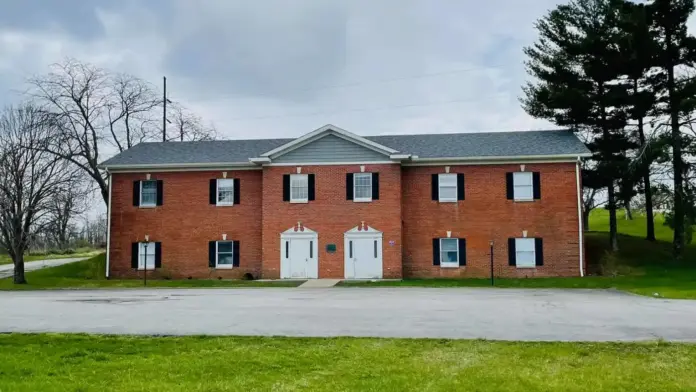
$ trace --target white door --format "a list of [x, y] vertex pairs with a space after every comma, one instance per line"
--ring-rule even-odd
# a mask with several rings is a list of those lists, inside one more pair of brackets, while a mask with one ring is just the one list
[[383, 275], [382, 258], [382, 240], [381, 235], [365, 235], [355, 234], [357, 235], [346, 234], [345, 241], [345, 277], [349, 279], [381, 279]]
[[314, 279], [318, 278], [318, 271], [317, 252], [318, 248], [317, 241], [317, 237], [312, 235], [299, 235], [295, 236], [289, 235], [283, 235], [281, 238], [281, 278], [288, 279]]

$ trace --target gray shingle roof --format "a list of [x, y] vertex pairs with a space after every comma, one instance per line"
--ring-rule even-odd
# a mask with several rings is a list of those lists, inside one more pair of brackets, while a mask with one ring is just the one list
[[[564, 130], [545, 131], [470, 133], [444, 134], [400, 135], [370, 136], [365, 138], [403, 153], [416, 155], [420, 158], [468, 158], [569, 155], [590, 153], [586, 147], [572, 132]], [[257, 139], [255, 140], [226, 140], [214, 141], [141, 143], [102, 163], [106, 167], [112, 166], [133, 165], [219, 164], [248, 163], [249, 159], [286, 144], [295, 139]]]

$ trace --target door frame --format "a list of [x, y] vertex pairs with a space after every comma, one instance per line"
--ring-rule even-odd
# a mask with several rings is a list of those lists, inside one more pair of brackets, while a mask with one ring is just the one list
[[299, 225], [282, 232], [280, 238], [280, 275], [281, 279], [291, 279], [289, 258], [285, 257], [285, 242], [290, 242], [294, 239], [301, 239], [313, 241], [312, 246], [312, 261], [310, 265], [308, 265], [306, 279], [318, 279], [319, 250], [318, 243], [318, 235], [315, 231], [300, 225]]
[[354, 270], [350, 256], [349, 249], [349, 241], [359, 239], [379, 240], [378, 253], [381, 266], [379, 277], [372, 279], [382, 279], [384, 275], [383, 244], [383, 233], [369, 226], [363, 224], [344, 233], [344, 279], [368, 279], [366, 278], [356, 278], [353, 276], [349, 276], [349, 270]]

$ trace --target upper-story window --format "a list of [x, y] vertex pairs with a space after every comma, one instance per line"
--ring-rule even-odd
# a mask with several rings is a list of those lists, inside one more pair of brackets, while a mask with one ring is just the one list
[[541, 198], [540, 173], [538, 172], [511, 172], [507, 174], [507, 198], [511, 200], [520, 201], [530, 201]]
[[157, 196], [157, 185], [156, 181], [153, 180], [141, 181], [141, 189], [140, 206], [156, 206]]
[[513, 176], [514, 186], [514, 200], [533, 200], [533, 177], [531, 172], [515, 172]]
[[439, 202], [457, 202], [457, 174], [439, 174]]
[[308, 202], [308, 174], [294, 174], [290, 176], [290, 202], [299, 203], [304, 203]]
[[133, 205], [143, 207], [151, 207], [163, 205], [163, 182], [160, 180], [144, 180], [142, 181], [134, 181], [133, 186]]
[[353, 178], [354, 184], [354, 201], [372, 201], [372, 173], [355, 173]]
[[234, 179], [217, 179], [217, 205], [234, 205]]
[[452, 173], [454, 174], [445, 173], [441, 174], [432, 174], [432, 199], [441, 202], [455, 202], [465, 199], [464, 173]]

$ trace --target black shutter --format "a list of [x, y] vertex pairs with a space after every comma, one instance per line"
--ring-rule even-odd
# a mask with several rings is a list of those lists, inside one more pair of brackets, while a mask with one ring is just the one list
[[346, 176], [346, 200], [354, 200], [354, 177], [353, 173], [347, 173]]
[[533, 198], [536, 199], [540, 199], [541, 197], [540, 176], [540, 172], [533, 172]]
[[439, 238], [433, 238], [433, 265], [437, 266], [440, 265], [440, 242]]
[[313, 174], [309, 174], [308, 177], [308, 200], [311, 201], [315, 200], [315, 175]]
[[466, 239], [462, 238], [459, 238], [458, 244], [459, 256], [459, 265], [461, 266], [465, 266], [466, 264]]
[[236, 204], [240, 204], [240, 179], [237, 178], [233, 180], [233, 190], [234, 194], [233, 195], [233, 203]]
[[512, 172], [508, 172], [507, 174], [506, 172], [506, 179], [507, 199], [509, 200], [513, 200], [514, 198], [514, 185], [513, 174]]
[[163, 181], [161, 180], [157, 180], [156, 185], [157, 183], [157, 201], [156, 205], [158, 206], [162, 206], [163, 204]]
[[137, 269], [138, 267], [139, 247], [139, 243], [135, 242], [133, 244], [132, 242], [131, 257], [131, 268]]
[[161, 242], [156, 242], [154, 243], [155, 247], [155, 268], [161, 268], [162, 264], [162, 262], [161, 257], [162, 259], [161, 250]]
[[379, 173], [372, 173], [372, 200], [379, 200]]
[[209, 267], [211, 268], [215, 268], [216, 266], [216, 241], [209, 241]]
[[214, 205], [218, 204], [217, 203], [217, 179], [210, 179], [209, 186], [209, 204]]
[[432, 200], [439, 200], [439, 179], [438, 174], [432, 174], [431, 179], [431, 186]]
[[539, 266], [543, 266], [543, 239], [541, 238], [535, 238], [535, 247], [536, 265]]
[[238, 241], [233, 241], [233, 267], [239, 267], [240, 265], [240, 242]]
[[139, 206], [140, 204], [140, 191], [141, 183], [139, 180], [133, 182], [133, 206]]
[[284, 176], [283, 174], [283, 201], [290, 201], [290, 176], [289, 174], [285, 174]]
[[462, 173], [458, 173], [457, 176], [457, 200], [465, 200], [465, 181], [464, 174]]
[[516, 266], [516, 247], [515, 238], [509, 238], [508, 241], [508, 249], [509, 265], [512, 266]]

